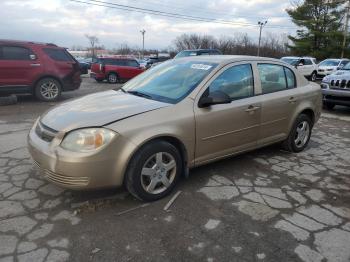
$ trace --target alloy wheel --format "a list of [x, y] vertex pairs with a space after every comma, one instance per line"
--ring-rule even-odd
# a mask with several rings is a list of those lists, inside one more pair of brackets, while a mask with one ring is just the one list
[[165, 152], [159, 152], [152, 155], [144, 164], [141, 171], [141, 182], [143, 189], [147, 192], [151, 194], [159, 194], [163, 192], [172, 185], [175, 179], [176, 173], [176, 161], [174, 157], [170, 154]]
[[310, 134], [310, 126], [308, 122], [306, 121], [301, 121], [297, 127], [294, 141], [296, 146], [296, 147], [301, 148], [306, 144], [309, 138]]
[[55, 99], [59, 94], [59, 88], [56, 83], [52, 81], [50, 81], [43, 83], [40, 87], [40, 94], [45, 98], [49, 100]]

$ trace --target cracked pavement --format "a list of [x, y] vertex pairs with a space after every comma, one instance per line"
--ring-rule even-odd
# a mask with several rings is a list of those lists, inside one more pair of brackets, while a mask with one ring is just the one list
[[[276, 145], [191, 170], [189, 178], [182, 180], [176, 190], [183, 191], [167, 211], [162, 210], [171, 197], [146, 205], [134, 199], [122, 189], [109, 189], [97, 191], [76, 191], [64, 190], [42, 179], [39, 175], [26, 149], [26, 136], [35, 119], [53, 104], [36, 102], [32, 97], [22, 96], [17, 105], [0, 107], [0, 262], [11, 261], [222, 261], [300, 261], [307, 262], [322, 261], [347, 262], [350, 258], [350, 110], [343, 108], [333, 112], [326, 112], [314, 129], [310, 144], [304, 152], [295, 154], [284, 151]], [[113, 88], [107, 84], [97, 84], [85, 77], [81, 90], [64, 94], [64, 99]]]

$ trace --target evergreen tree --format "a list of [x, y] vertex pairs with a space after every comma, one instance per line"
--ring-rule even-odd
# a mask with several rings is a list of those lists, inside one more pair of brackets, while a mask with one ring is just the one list
[[[288, 9], [286, 10], [292, 19], [293, 23], [302, 28], [297, 31], [297, 36], [289, 36], [289, 38], [293, 43], [293, 45], [288, 46], [295, 55], [308, 55], [313, 56], [319, 59], [323, 59], [333, 57], [340, 57], [342, 49], [343, 33], [343, 26], [345, 10], [344, 4], [346, 0], [304, 0], [301, 4], [301, 2], [295, 4], [295, 8]], [[345, 55], [350, 54], [348, 46], [345, 51]]]

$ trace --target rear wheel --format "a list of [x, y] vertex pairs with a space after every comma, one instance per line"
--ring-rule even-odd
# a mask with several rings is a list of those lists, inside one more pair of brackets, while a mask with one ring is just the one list
[[118, 83], [119, 79], [117, 74], [115, 73], [109, 73], [107, 79], [108, 83], [113, 84], [114, 84]]
[[324, 102], [323, 106], [324, 104], [324, 108], [326, 108], [328, 110], [333, 110], [335, 106], [335, 104], [333, 103], [328, 102]]
[[48, 102], [55, 101], [60, 97], [62, 88], [60, 83], [56, 80], [52, 78], [44, 78], [39, 81], [36, 85], [35, 90], [35, 95], [39, 100]]
[[125, 179], [125, 184], [129, 192], [137, 198], [144, 201], [154, 201], [164, 197], [172, 191], [176, 184], [181, 174], [182, 166], [182, 160], [179, 151], [170, 143], [163, 141], [156, 141], [145, 145], [135, 154], [129, 164]]
[[304, 114], [300, 114], [297, 118], [288, 137], [283, 143], [283, 147], [287, 150], [293, 152], [299, 152], [303, 151], [306, 146], [307, 146], [311, 136], [312, 126], [312, 122], [309, 116]]

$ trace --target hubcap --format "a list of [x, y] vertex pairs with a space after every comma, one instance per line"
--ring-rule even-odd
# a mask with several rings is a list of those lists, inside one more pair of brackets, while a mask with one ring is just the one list
[[309, 138], [310, 132], [310, 127], [308, 122], [306, 121], [304, 121], [300, 123], [299, 124], [297, 127], [295, 136], [295, 140], [294, 140], [296, 147], [300, 148], [304, 146], [307, 142]]
[[158, 152], [150, 157], [143, 166], [141, 173], [141, 183], [144, 190], [151, 194], [158, 194], [164, 192], [174, 181], [176, 173], [176, 162], [174, 158], [171, 154], [164, 152]]
[[59, 91], [58, 87], [55, 82], [53, 82], [49, 81], [42, 84], [40, 88], [40, 92], [43, 97], [47, 99], [53, 99], [57, 97], [59, 92]]
[[116, 75], [112, 74], [110, 75], [109, 76], [109, 81], [113, 83], [116, 83], [117, 82], [117, 78]]

